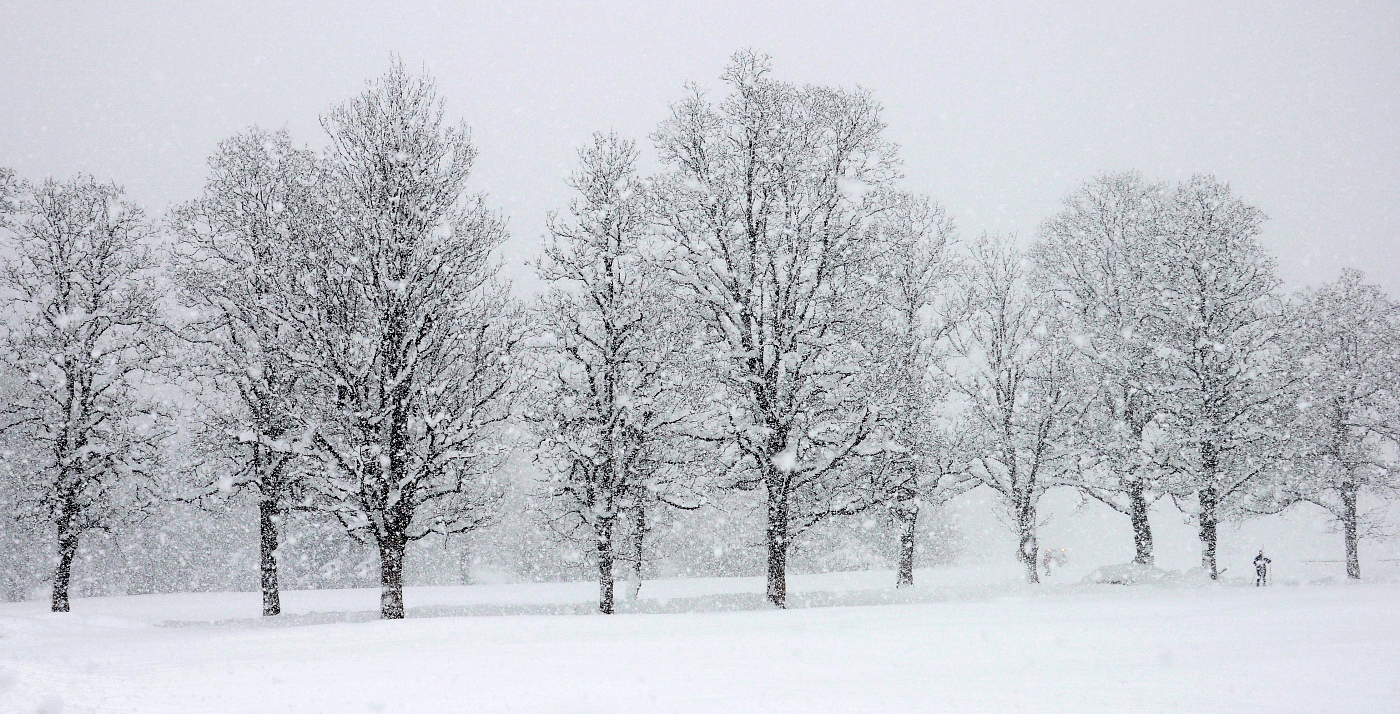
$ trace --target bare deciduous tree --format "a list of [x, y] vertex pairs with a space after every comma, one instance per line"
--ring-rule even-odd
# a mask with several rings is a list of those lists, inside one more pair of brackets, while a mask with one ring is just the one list
[[976, 481], [965, 477], [965, 464], [955, 423], [940, 409], [948, 388], [931, 367], [935, 346], [956, 323], [933, 320], [947, 314], [939, 309], [955, 267], [950, 252], [955, 228], [943, 208], [925, 199], [909, 196], [898, 202], [876, 225], [880, 249], [866, 280], [874, 307], [868, 315], [873, 345], [863, 381], [867, 386], [867, 400], [878, 408], [872, 441], [882, 444], [874, 469], [876, 490], [899, 530], [896, 586], [913, 586], [917, 528], [920, 512], [949, 500], [976, 485]]
[[940, 365], [954, 394], [965, 404], [964, 415], [973, 430], [972, 476], [1001, 496], [1019, 540], [1017, 559], [1024, 565], [1028, 582], [1038, 583], [1037, 506], [1042, 495], [1054, 486], [1074, 484], [1070, 475], [1076, 455], [1069, 440], [1080, 422], [1086, 398], [1074, 375], [1076, 355], [1062, 324], [1056, 321], [1047, 296], [1032, 289], [1028, 261], [1006, 241], [984, 238], [972, 248], [946, 319], [958, 325], [945, 337]]
[[1252, 487], [1277, 461], [1278, 422], [1270, 414], [1287, 400], [1288, 390], [1280, 377], [1276, 356], [1281, 307], [1275, 293], [1274, 262], [1257, 243], [1263, 213], [1232, 195], [1229, 187], [1207, 176], [1195, 176], [1169, 194], [1161, 242], [1161, 263], [1166, 270], [1161, 282], [1162, 335], [1158, 343], [1159, 369], [1163, 383], [1159, 396], [1174, 452], [1172, 474], [1167, 485], [1175, 498], [1196, 496], [1196, 512], [1202, 549], [1202, 566], [1214, 580], [1218, 575], [1216, 556], [1218, 524], [1223, 514], [1248, 499]]
[[303, 429], [294, 409], [301, 372], [286, 348], [295, 343], [279, 316], [286, 310], [285, 296], [294, 282], [301, 260], [296, 247], [306, 245], [314, 232], [327, 230], [316, 157], [311, 152], [293, 147], [289, 133], [253, 129], [223, 142], [210, 160], [211, 173], [202, 197], [176, 208], [170, 217], [179, 243], [173, 272], [182, 304], [191, 314], [179, 333], [191, 344], [189, 371], [208, 388], [202, 397], [213, 402], [207, 405], [200, 444], [205, 450], [206, 480], [196, 485], [195, 498], [249, 488], [257, 498], [259, 518], [260, 582], [265, 617], [280, 613], [277, 563], [278, 527], [286, 510], [306, 502], [296, 458]]
[[1136, 173], [1106, 175], [1087, 183], [1066, 199], [1064, 209], [1041, 227], [1039, 241], [1031, 253], [1048, 290], [1052, 292], [1085, 359], [1081, 363], [1098, 394], [1075, 438], [1083, 445], [1081, 490], [1129, 518], [1134, 534], [1135, 564], [1153, 564], [1153, 539], [1147, 511], [1163, 494], [1157, 483], [1162, 468], [1152, 440], [1152, 427], [1162, 410], [1158, 394], [1162, 391], [1157, 344], [1162, 332], [1160, 296], [1164, 268], [1159, 242], [1162, 231], [1164, 186], [1144, 182]]
[[895, 147], [883, 139], [879, 106], [864, 92], [813, 86], [799, 87], [770, 78], [769, 58], [746, 50], [735, 55], [723, 78], [733, 91], [716, 105], [697, 89], [677, 104], [654, 137], [667, 171], [658, 182], [657, 216], [670, 243], [669, 278], [703, 322], [708, 338], [702, 348], [717, 367], [724, 434], [734, 448], [739, 478], [731, 485], [763, 492], [768, 599], [777, 607], [786, 606], [786, 557], [798, 532], [823, 518], [859, 510], [864, 502], [850, 491], [861, 470], [844, 468], [873, 423], [872, 412], [853, 397], [851, 346], [858, 320], [850, 282], [859, 280], [872, 251], [868, 225], [889, 203], [887, 188], [898, 175]]
[[569, 182], [577, 194], [566, 220], [553, 216], [539, 275], [551, 285], [537, 312], [541, 330], [537, 364], [537, 394], [528, 416], [539, 439], [538, 459], [550, 475], [545, 494], [546, 512], [556, 531], [572, 538], [581, 530], [594, 555], [600, 584], [599, 611], [613, 613], [617, 525], [624, 516], [631, 517], [633, 538], [645, 538], [646, 505], [662, 490], [654, 454], [667, 448], [664, 442], [680, 438], [674, 428], [688, 416], [677, 398], [683, 385], [676, 357], [687, 336], [675, 312], [666, 310], [668, 297], [656, 271], [642, 255], [649, 230], [642, 184], [635, 171], [637, 153], [633, 144], [615, 135], [597, 135], [580, 154], [580, 165]]
[[1396, 463], [1395, 450], [1400, 443], [1400, 308], [1375, 286], [1366, 284], [1361, 273], [1349, 269], [1335, 282], [1303, 293], [1295, 309], [1295, 319], [1287, 337], [1289, 360], [1299, 381], [1297, 417], [1288, 430], [1297, 462], [1283, 488], [1284, 502], [1301, 501], [1318, 505], [1336, 520], [1343, 534], [1347, 577], [1360, 579], [1359, 542], [1366, 529], [1380, 522], [1357, 505], [1360, 498], [1368, 495], [1384, 502], [1400, 495], [1400, 464]]
[[367, 535], [379, 547], [382, 618], [403, 618], [403, 561], [408, 543], [431, 534], [463, 533], [482, 526], [493, 514], [502, 492], [493, 474], [505, 456], [504, 429], [517, 388], [515, 361], [525, 324], [505, 285], [497, 283], [491, 253], [505, 237], [503, 221], [465, 188], [475, 154], [465, 125], [445, 126], [442, 103], [430, 78], [411, 75], [398, 60], [360, 96], [333, 110], [322, 120], [331, 140], [325, 167], [334, 228], [297, 247], [304, 256], [291, 308], [284, 313], [285, 334], [296, 336], [295, 360], [312, 385], [303, 407], [314, 431], [314, 450], [326, 473], [310, 483], [351, 533]]
[[20, 507], [26, 513], [55, 527], [58, 560], [53, 583], [52, 610], [68, 612], [71, 568], [83, 532], [114, 527], [152, 500], [160, 444], [170, 432], [166, 409], [149, 397], [148, 380], [159, 369], [167, 353], [167, 334], [157, 323], [156, 258], [149, 244], [151, 229], [140, 208], [124, 200], [121, 188], [83, 177], [66, 183], [49, 180], [24, 191], [13, 218], [7, 219], [9, 259], [0, 275], [9, 314], [0, 361], [24, 385], [3, 404], [5, 430], [20, 430], [37, 454], [27, 469]]

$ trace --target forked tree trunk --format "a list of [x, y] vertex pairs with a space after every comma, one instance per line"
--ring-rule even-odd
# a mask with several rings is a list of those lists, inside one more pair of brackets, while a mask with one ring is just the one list
[[60, 518], [58, 522], [58, 560], [53, 584], [51, 608], [53, 612], [70, 612], [69, 590], [72, 564], [78, 547], [80, 533], [73, 527], [71, 514]]
[[1199, 525], [1199, 534], [1202, 550], [1202, 566], [1208, 573], [1212, 580], [1218, 579], [1217, 560], [1217, 554], [1218, 498], [1213, 486], [1200, 490], [1198, 496], [1200, 506]]
[[1358, 486], [1353, 482], [1347, 481], [1342, 484], [1340, 491], [1342, 506], [1341, 520], [1345, 543], [1347, 575], [1349, 579], [1359, 580], [1361, 576], [1359, 558], [1357, 511], [1357, 504]]
[[599, 573], [599, 611], [603, 614], [614, 614], [614, 555], [613, 538], [614, 522], [612, 518], [599, 519], [595, 526], [595, 543], [597, 562]]
[[1133, 528], [1136, 554], [1133, 562], [1140, 565], [1149, 566], [1153, 565], [1153, 538], [1148, 515], [1149, 505], [1145, 496], [1145, 489], [1141, 481], [1134, 481], [1130, 483], [1128, 494], [1130, 517]]
[[786, 609], [786, 571], [788, 548], [788, 494], [781, 483], [783, 478], [769, 478], [767, 490], [767, 499], [765, 541], [767, 552], [767, 582], [766, 597], [773, 606]]
[[280, 599], [276, 553], [278, 545], [277, 518], [277, 504], [273, 499], [265, 497], [259, 500], [260, 578], [262, 598], [262, 616], [275, 616], [280, 614]]
[[381, 579], [381, 619], [404, 619], [403, 586], [403, 564], [406, 547], [406, 538], [390, 536], [380, 541]]
[[917, 522], [919, 511], [918, 502], [911, 498], [896, 507], [895, 514], [900, 525], [899, 556], [896, 587], [914, 586], [914, 569]]

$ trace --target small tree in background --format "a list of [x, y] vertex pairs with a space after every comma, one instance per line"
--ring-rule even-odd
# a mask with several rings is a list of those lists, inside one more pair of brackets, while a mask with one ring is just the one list
[[[22, 601], [52, 574], [51, 539], [47, 520], [36, 517], [32, 509], [34, 496], [33, 469], [42, 468], [42, 453], [23, 428], [12, 428], [0, 433], [0, 496], [0, 601]], [[0, 377], [0, 404], [13, 404], [18, 399], [28, 399], [28, 383], [19, 375], [8, 371]]]
[[[38, 581], [41, 558], [38, 537], [31, 524], [26, 523], [21, 510], [23, 481], [21, 472], [12, 465], [16, 462], [24, 463], [30, 460], [19, 453], [27, 445], [26, 440], [16, 429], [0, 434], [4, 442], [5, 461], [11, 465], [0, 471], [0, 515], [0, 553], [0, 596], [9, 601], [20, 601]], [[14, 198], [19, 188], [13, 170], [0, 166], [0, 226], [14, 209]], [[8, 394], [0, 399], [7, 403], [14, 399]], [[9, 374], [8, 378], [15, 379], [20, 375]], [[13, 387], [5, 385], [7, 391]]]
[[13, 170], [7, 167], [0, 167], [0, 219], [6, 216], [14, 210], [14, 200], [18, 190], [18, 181]]

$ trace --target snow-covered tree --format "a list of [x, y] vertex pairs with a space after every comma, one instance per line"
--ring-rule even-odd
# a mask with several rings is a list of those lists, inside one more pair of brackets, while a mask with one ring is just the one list
[[1097, 386], [1097, 393], [1076, 435], [1084, 450], [1080, 463], [1082, 491], [1128, 517], [1134, 533], [1135, 564], [1153, 564], [1153, 537], [1147, 513], [1152, 503], [1163, 495], [1157, 484], [1161, 470], [1151, 428], [1161, 412], [1157, 341], [1162, 333], [1159, 296], [1164, 264], [1159, 243], [1165, 186], [1145, 182], [1136, 173], [1107, 174], [1083, 185], [1066, 199], [1062, 211], [1044, 223], [1032, 254], [1046, 289], [1051, 292], [1085, 359], [1080, 362], [1089, 382]]
[[637, 152], [633, 143], [613, 134], [599, 135], [579, 154], [580, 164], [569, 182], [578, 195], [565, 218], [552, 216], [539, 276], [551, 286], [535, 313], [541, 333], [536, 354], [533, 407], [526, 413], [538, 440], [538, 461], [548, 473], [543, 509], [556, 533], [585, 542], [592, 550], [598, 571], [600, 612], [614, 612], [614, 570], [619, 520], [630, 518], [635, 582], [639, 582], [648, 508], [656, 499], [667, 500], [665, 454], [689, 414], [681, 399], [686, 386], [678, 357], [688, 338], [682, 317], [668, 308], [669, 297], [656, 269], [645, 259], [644, 246], [649, 234], [643, 184], [636, 172]]
[[14, 199], [18, 189], [18, 181], [13, 170], [7, 167], [0, 167], [0, 218], [5, 216], [14, 210]]
[[[31, 524], [26, 523], [21, 515], [22, 482], [17, 468], [11, 466], [0, 470], [0, 557], [0, 598], [7, 600], [20, 600], [38, 577], [36, 538]], [[0, 222], [4, 221], [14, 208], [13, 200], [18, 187], [13, 170], [0, 166]], [[6, 461], [14, 463], [19, 449], [25, 442], [22, 435], [12, 432], [0, 433], [4, 446], [2, 451]], [[9, 374], [9, 378], [14, 379], [20, 376]], [[10, 401], [10, 397], [0, 397], [5, 401]], [[0, 388], [7, 387], [0, 382]]]
[[324, 467], [324, 477], [309, 479], [321, 498], [351, 533], [371, 539], [379, 550], [382, 618], [402, 618], [403, 559], [408, 543], [428, 535], [464, 533], [487, 523], [500, 500], [501, 489], [493, 474], [505, 456], [504, 429], [517, 389], [515, 361], [524, 333], [523, 315], [496, 278], [492, 252], [506, 236], [503, 221], [465, 187], [476, 153], [465, 125], [448, 125], [433, 82], [396, 62], [358, 97], [332, 110], [322, 121], [330, 140], [323, 179], [332, 210], [331, 230], [309, 233], [306, 243], [294, 246], [304, 256], [281, 333], [297, 339], [292, 356], [311, 386], [301, 408], [314, 431], [312, 451]]
[[315, 154], [294, 147], [287, 131], [267, 132], [255, 128], [222, 142], [210, 161], [210, 175], [202, 196], [173, 210], [171, 220], [178, 242], [174, 274], [181, 303], [190, 313], [180, 333], [190, 344], [188, 372], [205, 386], [202, 437], [203, 482], [194, 484], [197, 497], [249, 489], [256, 496], [259, 516], [260, 574], [264, 616], [280, 613], [277, 561], [279, 525], [285, 511], [306, 501], [295, 454], [304, 430], [294, 411], [301, 371], [286, 348], [295, 344], [280, 316], [302, 258], [297, 248], [308, 243], [312, 233], [327, 230]]
[[787, 558], [795, 535], [826, 517], [859, 511], [867, 500], [850, 492], [864, 470], [846, 467], [874, 424], [873, 413], [852, 391], [854, 341], [861, 318], [852, 283], [860, 280], [875, 243], [867, 229], [891, 201], [887, 188], [898, 177], [896, 148], [884, 139], [880, 108], [867, 92], [791, 84], [771, 79], [769, 58], [751, 51], [737, 52], [722, 78], [732, 90], [720, 103], [712, 103], [698, 87], [677, 104], [654, 136], [666, 172], [657, 180], [656, 218], [670, 244], [667, 260], [669, 279], [705, 326], [704, 352], [716, 368], [721, 430], [732, 447], [734, 486], [762, 492], [767, 560], [767, 597], [775, 606], [785, 607]]
[[[24, 599], [51, 575], [51, 544], [47, 521], [34, 518], [34, 514], [25, 507], [33, 502], [33, 472], [40, 468], [43, 453], [37, 450], [23, 429], [10, 429], [0, 433], [0, 498], [0, 601], [19, 601]], [[26, 393], [27, 381], [24, 376], [8, 371], [0, 375], [0, 404], [10, 404], [16, 400], [30, 398]]]
[[1053, 486], [1074, 484], [1072, 473], [1077, 456], [1071, 440], [1080, 423], [1086, 400], [1081, 380], [1075, 379], [1079, 361], [1064, 324], [1057, 320], [1051, 297], [1032, 288], [1029, 261], [1006, 240], [983, 238], [973, 246], [963, 267], [944, 319], [956, 325], [942, 340], [942, 353], [934, 364], [942, 370], [972, 429], [970, 474], [1001, 497], [1019, 540], [1017, 558], [1025, 567], [1028, 583], [1038, 583], [1037, 507], [1041, 496]]
[[1400, 468], [1396, 450], [1400, 443], [1400, 307], [1375, 286], [1366, 284], [1360, 271], [1347, 270], [1336, 282], [1303, 292], [1294, 308], [1294, 317], [1287, 338], [1290, 362], [1298, 381], [1298, 412], [1290, 427], [1296, 461], [1283, 490], [1284, 502], [1301, 501], [1320, 506], [1337, 521], [1344, 538], [1347, 576], [1360, 579], [1358, 544], [1368, 526], [1374, 527], [1379, 522], [1357, 506], [1359, 498], [1369, 496], [1383, 502], [1400, 495]]
[[53, 578], [52, 610], [68, 612], [71, 569], [83, 532], [114, 527], [152, 501], [160, 444], [170, 432], [167, 411], [151, 398], [147, 384], [168, 356], [167, 332], [158, 324], [156, 258], [150, 244], [152, 230], [140, 208], [124, 199], [122, 188], [83, 177], [65, 182], [51, 180], [24, 189], [13, 215], [5, 219], [7, 259], [0, 274], [8, 316], [0, 348], [0, 362], [20, 386], [5, 395], [3, 429], [20, 433], [32, 449], [32, 457], [10, 467], [24, 470], [20, 508], [24, 514], [52, 525], [57, 541], [57, 565]]
[[954, 265], [949, 248], [954, 238], [954, 225], [942, 207], [924, 198], [909, 196], [899, 202], [875, 224], [880, 248], [866, 279], [875, 309], [869, 312], [868, 325], [873, 347], [862, 379], [870, 401], [878, 406], [875, 431], [870, 440], [882, 444], [874, 465], [875, 487], [899, 531], [897, 586], [912, 586], [919, 513], [946, 502], [978, 482], [964, 477], [962, 440], [955, 423], [940, 411], [947, 388], [931, 368], [934, 347], [955, 323], [933, 320], [948, 287]]
[[1164, 482], [1175, 498], [1195, 496], [1203, 567], [1213, 580], [1218, 575], [1216, 557], [1219, 520], [1250, 498], [1252, 490], [1277, 461], [1280, 420], [1273, 413], [1287, 402], [1288, 386], [1279, 373], [1277, 355], [1281, 305], [1275, 294], [1274, 262], [1257, 242], [1263, 213], [1234, 196], [1228, 186], [1208, 176], [1196, 176], [1172, 190], [1167, 198], [1160, 242], [1162, 332], [1157, 340], [1158, 368], [1163, 385], [1158, 395], [1172, 449], [1172, 473]]

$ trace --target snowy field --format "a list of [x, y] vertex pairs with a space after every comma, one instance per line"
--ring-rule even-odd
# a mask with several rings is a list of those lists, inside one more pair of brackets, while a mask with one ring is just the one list
[[888, 571], [795, 577], [793, 610], [762, 609], [759, 579], [699, 579], [650, 582], [631, 612], [610, 617], [587, 614], [595, 590], [587, 583], [409, 588], [407, 621], [375, 622], [376, 590], [302, 591], [285, 594], [286, 614], [269, 623], [258, 620], [256, 593], [154, 595], [78, 600], [68, 616], [46, 613], [42, 602], [0, 605], [0, 711], [9, 712], [1019, 712], [1400, 712], [1400, 584], [1302, 585], [1257, 589], [1236, 584], [1120, 587], [1052, 582], [1034, 591], [1015, 583], [1014, 572], [965, 568], [919, 571], [920, 587], [899, 592], [888, 589]]

